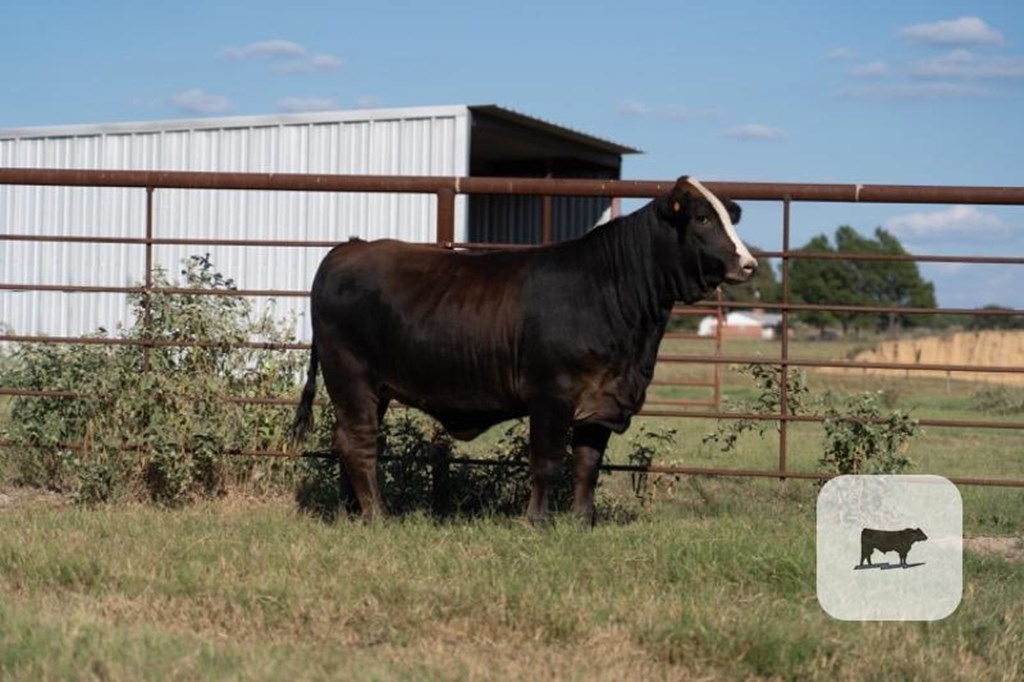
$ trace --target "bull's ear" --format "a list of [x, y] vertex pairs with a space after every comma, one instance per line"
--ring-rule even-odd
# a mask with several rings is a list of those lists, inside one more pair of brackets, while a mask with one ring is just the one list
[[681, 219], [687, 212], [687, 208], [690, 202], [699, 195], [698, 191], [688, 181], [688, 176], [681, 176], [667, 196], [661, 198], [658, 203], [662, 213], [665, 217], [671, 220]]
[[731, 222], [735, 225], [740, 222], [742, 213], [741, 208], [739, 205], [730, 200], [724, 200], [723, 202], [730, 217]]

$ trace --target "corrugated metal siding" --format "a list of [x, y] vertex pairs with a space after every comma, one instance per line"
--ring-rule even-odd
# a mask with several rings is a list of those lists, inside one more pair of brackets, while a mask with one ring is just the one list
[[[542, 233], [542, 199], [538, 197], [493, 195], [477, 195], [470, 197], [468, 227], [469, 241], [487, 243], [515, 243], [519, 244], [538, 243]], [[552, 197], [552, 239], [557, 242], [581, 236], [594, 226], [611, 205], [611, 199], [604, 197]]]
[[[199, 120], [193, 128], [160, 129], [160, 124], [113, 126], [104, 131], [65, 129], [49, 136], [0, 139], [0, 166], [19, 167], [414, 175], [464, 175], [468, 173], [468, 123], [466, 109], [449, 107], [435, 112], [407, 110], [407, 116], [368, 111], [364, 118], [289, 120], [246, 119], [213, 127]], [[159, 237], [344, 240], [351, 236], [427, 241], [435, 240], [436, 199], [427, 195], [351, 194], [177, 190], [157, 189], [154, 194], [154, 232]], [[0, 187], [0, 231], [23, 233], [95, 236], [145, 236], [145, 190], [134, 189]], [[127, 285], [144, 280], [144, 249], [137, 246], [0, 242], [0, 279], [6, 282], [91, 285]], [[0, 322], [20, 333], [75, 335], [127, 321], [126, 301], [123, 295], [0, 292]], [[153, 261], [176, 276], [183, 258], [207, 250], [216, 268], [244, 289], [306, 289], [324, 249], [292, 249], [156, 246]], [[305, 298], [286, 298], [276, 304], [281, 314], [299, 314], [296, 331], [301, 338], [309, 338]], [[456, 215], [457, 239], [465, 238], [465, 199], [458, 201]]]

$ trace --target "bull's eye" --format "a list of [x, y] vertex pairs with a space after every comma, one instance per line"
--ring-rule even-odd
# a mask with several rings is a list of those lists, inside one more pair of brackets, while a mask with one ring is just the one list
[[711, 218], [707, 215], [697, 215], [696, 222], [700, 225], [707, 225], [711, 223]]

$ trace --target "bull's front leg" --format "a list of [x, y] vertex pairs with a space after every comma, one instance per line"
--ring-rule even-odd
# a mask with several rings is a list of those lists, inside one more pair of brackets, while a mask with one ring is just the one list
[[546, 400], [531, 405], [529, 409], [530, 427], [530, 466], [532, 477], [532, 491], [526, 514], [530, 524], [537, 525], [544, 521], [548, 513], [550, 488], [555, 481], [566, 456], [566, 440], [572, 417], [572, 406], [567, 403]]
[[594, 424], [580, 424], [574, 428], [572, 440], [575, 479], [573, 511], [585, 525], [593, 526], [595, 517], [595, 491], [604, 454], [610, 435], [610, 430], [605, 427]]

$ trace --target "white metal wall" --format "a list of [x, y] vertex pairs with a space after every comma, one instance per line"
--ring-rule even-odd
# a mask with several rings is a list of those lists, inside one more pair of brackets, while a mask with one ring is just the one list
[[[466, 107], [340, 112], [325, 114], [44, 129], [0, 136], [0, 166], [11, 167], [462, 176], [469, 173], [469, 121]], [[389, 237], [413, 241], [434, 241], [436, 225], [436, 199], [431, 195], [353, 194], [156, 189], [154, 196], [154, 234], [159, 237], [344, 241], [353, 235], [366, 239]], [[12, 233], [143, 237], [145, 228], [145, 191], [140, 189], [31, 187], [0, 187], [0, 231]], [[143, 281], [144, 251], [142, 246], [16, 242], [0, 242], [0, 278], [3, 282], [124, 286]], [[128, 322], [125, 296], [117, 294], [71, 294], [40, 292], [0, 292], [0, 323], [20, 334], [78, 335]], [[218, 270], [245, 289], [307, 289], [325, 249], [157, 246], [153, 259], [176, 278], [182, 258], [207, 251]], [[283, 314], [298, 313], [296, 334], [308, 339], [307, 299], [283, 298], [275, 307]], [[456, 239], [465, 239], [465, 198], [457, 200]]]

